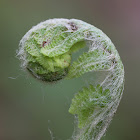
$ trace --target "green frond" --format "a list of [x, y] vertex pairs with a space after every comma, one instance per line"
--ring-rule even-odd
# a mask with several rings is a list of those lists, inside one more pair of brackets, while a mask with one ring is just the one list
[[92, 71], [109, 70], [111, 68], [112, 64], [113, 57], [110, 56], [109, 53], [104, 50], [100, 49], [96, 49], [93, 51], [83, 53], [80, 57], [79, 55], [79, 58], [75, 61], [74, 61], [70, 68], [67, 78], [69, 79], [72, 78], [79, 77], [85, 73], [88, 72]]
[[49, 44], [43, 48], [41, 49], [41, 53], [46, 56], [53, 57], [63, 54], [69, 51], [72, 46], [76, 43], [84, 40], [85, 36], [83, 34], [85, 30], [86, 29], [79, 29], [79, 30], [72, 32], [68, 31], [70, 32], [62, 32], [62, 34], [61, 34], [56, 37], [54, 37], [54, 40], [50, 41], [50, 44]]
[[69, 112], [72, 114], [77, 114], [78, 116], [78, 120], [79, 122], [78, 127], [81, 128], [82, 128], [89, 123], [90, 123], [89, 120], [91, 119], [89, 119], [94, 113], [94, 111], [96, 111], [102, 108], [106, 107], [106, 106], [111, 100], [110, 93], [109, 89], [107, 89], [103, 91], [102, 87], [99, 85], [98, 84], [95, 88], [93, 85], [90, 85], [89, 88], [85, 87], [84, 86], [83, 90], [78, 92], [72, 100], [72, 103], [70, 107]]

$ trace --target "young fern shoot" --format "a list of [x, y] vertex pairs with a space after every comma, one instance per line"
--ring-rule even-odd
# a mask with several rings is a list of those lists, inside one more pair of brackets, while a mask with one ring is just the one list
[[[69, 80], [71, 79], [80, 77], [87, 73], [100, 71], [104, 72], [108, 72], [105, 77], [103, 81], [97, 84], [96, 86], [91, 83], [86, 87], [84, 87], [79, 91], [78, 91], [73, 99], [69, 109], [70, 114], [77, 115], [78, 119], [78, 124], [76, 133], [71, 139], [78, 140], [100, 140], [107, 128], [113, 116], [116, 111], [121, 99], [123, 93], [124, 83], [124, 68], [122, 62], [118, 53], [114, 45], [108, 37], [99, 29], [87, 23], [80, 20], [74, 19], [51, 19], [40, 23], [27, 32], [24, 36], [20, 42], [20, 47], [18, 51], [18, 56], [22, 63], [22, 67], [27, 70], [36, 78], [43, 81], [48, 82], [54, 82], [63, 79]], [[83, 53], [74, 61], [72, 61], [72, 54], [81, 50], [85, 45], [88, 41], [88, 51]]]

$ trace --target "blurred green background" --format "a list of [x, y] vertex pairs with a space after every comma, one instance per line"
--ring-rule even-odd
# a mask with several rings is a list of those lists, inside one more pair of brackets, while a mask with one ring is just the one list
[[81, 85], [80, 81], [77, 80], [61, 82], [56, 85], [47, 85], [36, 80], [20, 69], [20, 61], [16, 57], [16, 52], [20, 40], [25, 33], [33, 26], [42, 21], [52, 18], [73, 18], [80, 19], [94, 25], [102, 30], [110, 37], [119, 52], [125, 67], [125, 87], [124, 94], [119, 107], [109, 128], [105, 136], [101, 140], [140, 140], [140, 93], [139, 95], [140, 87], [140, 48], [139, 44], [140, 38], [140, 0], [60, 0], [0, 0], [0, 140], [12, 139], [17, 140], [52, 140], [50, 139], [59, 140], [65, 140], [71, 137], [74, 128], [73, 116], [68, 113], [68, 109], [75, 92], [79, 89]]

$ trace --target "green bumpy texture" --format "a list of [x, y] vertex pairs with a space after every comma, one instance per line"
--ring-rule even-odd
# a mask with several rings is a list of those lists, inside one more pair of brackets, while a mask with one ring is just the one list
[[[73, 31], [69, 32], [66, 31], [68, 30], [65, 26], [59, 25], [58, 26], [54, 26], [37, 30], [33, 32], [32, 33], [29, 38], [25, 43], [25, 48], [27, 64], [27, 68], [32, 75], [33, 75], [37, 78], [42, 80], [43, 81], [49, 82], [56, 81], [61, 79], [65, 76], [67, 75], [68, 71], [71, 61], [71, 53], [77, 51], [82, 47], [83, 47], [84, 42], [78, 42], [82, 40], [83, 40], [83, 36], [79, 36], [80, 31], [79, 30], [74, 32]], [[55, 45], [55, 50], [54, 48]]]

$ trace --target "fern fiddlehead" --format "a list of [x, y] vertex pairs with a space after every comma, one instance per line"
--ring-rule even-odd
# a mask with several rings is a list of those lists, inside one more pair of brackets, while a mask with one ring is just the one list
[[[78, 78], [85, 74], [90, 72], [97, 71], [108, 72], [105, 77], [103, 81], [95, 85], [90, 84], [79, 91], [72, 100], [72, 103], [69, 109], [69, 113], [77, 115], [78, 119], [78, 129], [77, 133], [73, 138], [76, 140], [99, 140], [105, 132], [113, 116], [116, 111], [120, 101], [123, 93], [124, 83], [124, 68], [119, 55], [114, 45], [108, 37], [100, 30], [94, 26], [80, 20], [72, 19], [51, 19], [43, 22], [34, 27], [25, 34], [20, 43], [20, 49], [18, 50], [18, 54], [19, 58], [22, 62], [22, 67], [26, 69], [36, 78], [44, 81], [49, 82], [57, 81], [61, 79], [65, 79], [69, 80], [73, 78]], [[86, 46], [88, 46], [88, 51], [81, 54], [76, 60], [72, 62], [72, 53], [76, 52]], [[86, 41], [88, 44], [86, 45]]]

